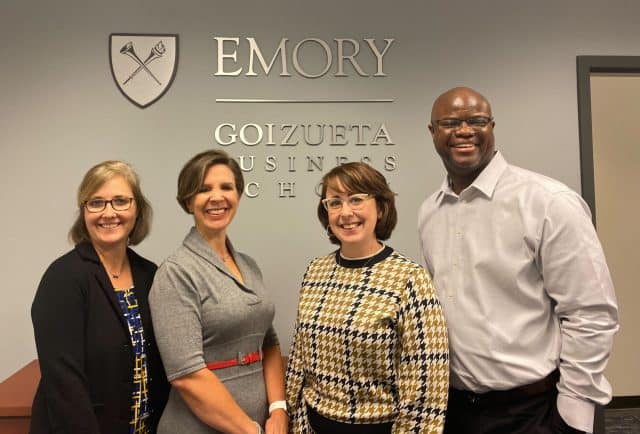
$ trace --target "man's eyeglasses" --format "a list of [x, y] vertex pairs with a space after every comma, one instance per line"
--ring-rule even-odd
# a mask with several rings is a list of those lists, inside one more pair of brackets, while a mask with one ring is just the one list
[[437, 120], [433, 120], [432, 122], [437, 125], [443, 128], [450, 129], [455, 129], [460, 128], [463, 122], [467, 124], [470, 128], [475, 129], [481, 129], [485, 127], [494, 120], [492, 117], [480, 116], [476, 116], [465, 119], [452, 118], [448, 118]]
[[[369, 194], [363, 193], [359, 193], [350, 195], [346, 200], [351, 210], [359, 210], [363, 208], [366, 201], [369, 199], [373, 198], [373, 196]], [[341, 210], [345, 201], [342, 198], [336, 197], [332, 198], [326, 198], [321, 201], [323, 205], [327, 211], [337, 211]]]
[[93, 213], [101, 212], [106, 209], [106, 205], [110, 204], [113, 210], [118, 211], [125, 211], [129, 209], [134, 199], [131, 197], [117, 196], [109, 200], [102, 199], [98, 198], [85, 201], [84, 205], [88, 212]]

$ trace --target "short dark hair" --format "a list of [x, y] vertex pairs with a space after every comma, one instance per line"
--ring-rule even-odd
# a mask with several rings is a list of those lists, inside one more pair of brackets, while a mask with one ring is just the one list
[[188, 203], [198, 192], [210, 167], [220, 164], [227, 166], [233, 172], [235, 185], [239, 198], [244, 190], [244, 178], [239, 164], [225, 152], [220, 150], [208, 150], [200, 153], [191, 158], [183, 167], [180, 172], [178, 179], [177, 194], [176, 198], [181, 207], [189, 214], [192, 214], [188, 207]]
[[137, 210], [137, 214], [134, 227], [129, 235], [129, 245], [137, 245], [146, 237], [150, 231], [153, 211], [150, 204], [142, 192], [138, 175], [130, 165], [124, 162], [115, 160], [109, 160], [100, 163], [90, 168], [83, 178], [77, 192], [77, 205], [79, 209], [78, 215], [69, 232], [69, 237], [75, 245], [85, 241], [91, 241], [84, 218], [84, 204], [105, 182], [115, 177], [120, 176], [126, 180], [132, 190]]
[[376, 224], [375, 233], [377, 239], [386, 240], [390, 237], [397, 223], [397, 211], [395, 205], [395, 194], [391, 191], [385, 178], [381, 173], [366, 163], [358, 162], [351, 162], [337, 166], [322, 177], [322, 193], [317, 208], [317, 214], [321, 224], [326, 230], [332, 243], [340, 245], [338, 238], [330, 231], [328, 213], [321, 201], [326, 197], [327, 187], [338, 189], [338, 182], [349, 194], [366, 193], [371, 195], [375, 198], [378, 211], [380, 216]]

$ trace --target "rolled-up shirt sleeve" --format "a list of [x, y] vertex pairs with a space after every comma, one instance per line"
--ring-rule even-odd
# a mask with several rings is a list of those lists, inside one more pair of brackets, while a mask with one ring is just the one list
[[548, 204], [541, 230], [541, 241], [538, 259], [547, 293], [555, 302], [555, 312], [560, 321], [561, 338], [559, 395], [557, 401], [558, 409], [565, 422], [575, 428], [588, 432], [592, 431], [594, 404], [606, 404], [611, 398], [611, 387], [603, 373], [611, 351], [614, 335], [618, 329], [618, 310], [613, 285], [601, 245], [591, 221], [588, 207], [577, 194], [570, 192], [560, 192]]

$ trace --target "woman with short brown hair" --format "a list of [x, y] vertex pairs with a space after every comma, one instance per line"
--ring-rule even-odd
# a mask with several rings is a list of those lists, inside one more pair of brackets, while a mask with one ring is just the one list
[[159, 423], [159, 434], [187, 433], [192, 434], [218, 433], [241, 434], [283, 434], [287, 432], [288, 417], [284, 399], [284, 375], [278, 338], [273, 327], [274, 305], [263, 282], [260, 268], [250, 256], [235, 250], [226, 232], [237, 213], [244, 184], [242, 173], [236, 161], [223, 151], [210, 150], [197, 154], [185, 164], [179, 175], [177, 200], [182, 208], [193, 216], [194, 224], [181, 245], [159, 268], [151, 293], [151, 305], [158, 344], [172, 388], [168, 403]]
[[326, 256], [314, 259], [309, 265], [302, 282], [294, 340], [290, 353], [286, 378], [287, 400], [291, 410], [293, 433], [337, 434], [440, 433], [443, 426], [448, 392], [448, 345], [444, 317], [430, 278], [426, 270], [382, 242], [389, 238], [397, 220], [394, 195], [382, 174], [364, 163], [347, 163], [333, 169], [322, 178], [322, 196], [318, 204], [318, 216], [331, 241], [341, 246], [338, 250]]

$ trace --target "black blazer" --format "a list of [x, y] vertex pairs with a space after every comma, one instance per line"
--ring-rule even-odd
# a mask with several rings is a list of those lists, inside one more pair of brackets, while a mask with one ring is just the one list
[[[36, 293], [31, 312], [36, 344], [42, 376], [33, 402], [30, 434], [48, 433], [128, 434], [132, 403], [134, 356], [128, 327], [107, 274], [91, 243], [80, 243], [72, 250], [52, 263], [44, 274]], [[156, 431], [157, 423], [166, 403], [169, 387], [155, 343], [148, 302], [148, 294], [157, 266], [128, 248], [127, 252], [144, 329], [145, 345], [150, 379], [149, 385], [152, 410], [151, 422], [152, 434]]]

